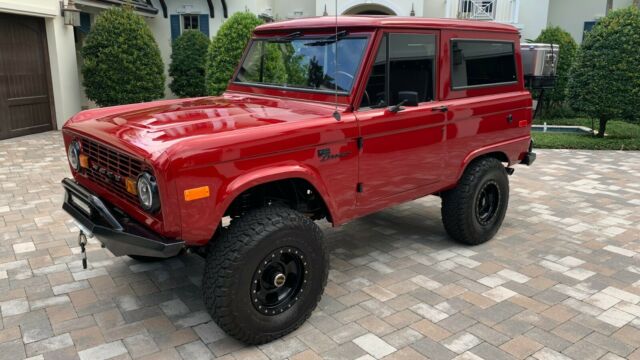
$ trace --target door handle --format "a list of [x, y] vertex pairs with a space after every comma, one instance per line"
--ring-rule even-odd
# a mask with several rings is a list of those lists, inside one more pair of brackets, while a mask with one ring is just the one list
[[513, 121], [513, 116], [514, 115], [510, 114], [507, 117], [507, 121], [510, 125]]
[[432, 108], [432, 111], [435, 112], [446, 112], [448, 111], [448, 107], [446, 106], [439, 106]]

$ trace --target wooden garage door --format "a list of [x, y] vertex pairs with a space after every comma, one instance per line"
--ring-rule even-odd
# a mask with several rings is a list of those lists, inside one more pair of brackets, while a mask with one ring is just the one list
[[0, 139], [7, 138], [51, 130], [53, 122], [50, 89], [50, 80], [44, 20], [39, 18], [6, 14], [0, 14]]

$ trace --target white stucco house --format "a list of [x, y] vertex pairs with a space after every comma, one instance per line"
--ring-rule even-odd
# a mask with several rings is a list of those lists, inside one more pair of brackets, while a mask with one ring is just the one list
[[[84, 94], [81, 82], [79, 50], [95, 19], [104, 9], [126, 3], [133, 4], [137, 13], [144, 17], [154, 34], [167, 69], [169, 64], [172, 40], [188, 29], [198, 29], [211, 38], [230, 14], [241, 11], [250, 11], [269, 21], [315, 16], [332, 16], [336, 14], [369, 14], [473, 19], [479, 21], [495, 21], [513, 24], [521, 30], [523, 39], [535, 38], [547, 25], [560, 26], [571, 33], [577, 42], [581, 42], [585, 29], [589, 29], [598, 18], [606, 14], [606, 0], [338, 0], [336, 9], [335, 0], [75, 0], [75, 6], [81, 11], [79, 26], [65, 25], [63, 8], [68, 6], [68, 0], [0, 0], [0, 139], [60, 128], [67, 119], [81, 109], [93, 106]], [[633, 0], [614, 0], [614, 8], [629, 6]], [[167, 87], [166, 97], [173, 96]]]

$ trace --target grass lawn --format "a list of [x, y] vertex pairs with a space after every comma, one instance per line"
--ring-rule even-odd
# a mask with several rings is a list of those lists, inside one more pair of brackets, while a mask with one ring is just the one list
[[[532, 132], [532, 136], [534, 140], [534, 147], [539, 148], [566, 149], [618, 150], [640, 150], [640, 124], [634, 123], [635, 124], [619, 121], [609, 121], [607, 125], [605, 138], [599, 138], [588, 135], [564, 134], [552, 133]], [[585, 126], [591, 129], [592, 125], [591, 119], [577, 118], [575, 119], [535, 119], [534, 124], [542, 124], [545, 122], [549, 125], [574, 125]], [[598, 121], [594, 121], [594, 128], [598, 128]]]

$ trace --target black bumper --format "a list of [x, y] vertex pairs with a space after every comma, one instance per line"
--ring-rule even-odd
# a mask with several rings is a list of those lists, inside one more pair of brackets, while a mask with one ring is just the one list
[[535, 162], [536, 158], [536, 153], [532, 152], [527, 152], [524, 157], [520, 164], [523, 164], [529, 166], [530, 166]]
[[534, 143], [532, 139], [531, 141], [528, 150], [528, 151], [525, 155], [521, 163], [525, 165], [530, 166], [535, 162], [536, 158], [536, 153], [533, 152], [533, 147]]
[[140, 224], [115, 211], [109, 209], [107, 205], [85, 188], [70, 179], [63, 179], [62, 184], [65, 189], [65, 199], [62, 208], [73, 217], [83, 230], [89, 232], [88, 236], [93, 235], [116, 256], [131, 255], [166, 258], [179, 254], [184, 248], [184, 241], [167, 239], [152, 232]]

